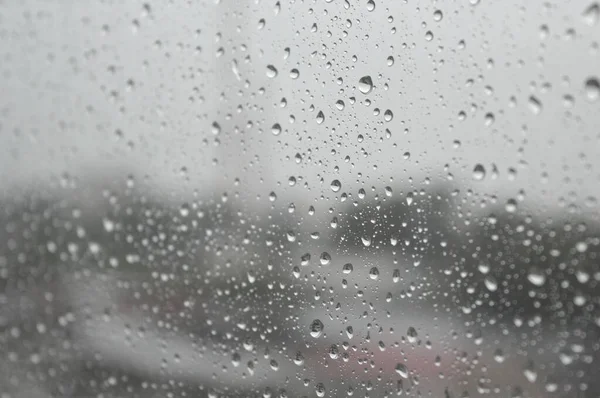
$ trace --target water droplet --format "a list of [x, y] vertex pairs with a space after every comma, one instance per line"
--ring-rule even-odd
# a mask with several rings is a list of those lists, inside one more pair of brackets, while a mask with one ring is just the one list
[[416, 343], [418, 338], [418, 334], [415, 328], [411, 326], [411, 327], [408, 328], [407, 333], [407, 338], [410, 343]]
[[491, 126], [494, 122], [495, 121], [495, 117], [493, 113], [487, 113], [485, 116], [484, 122], [487, 127]]
[[294, 364], [298, 366], [302, 366], [304, 363], [304, 358], [303, 354], [299, 351], [298, 352], [297, 351], [293, 360]]
[[374, 11], [376, 6], [374, 1], [373, 0], [369, 0], [367, 3], [367, 10], [370, 12]]
[[305, 253], [305, 254], [301, 256], [301, 265], [304, 266], [308, 265], [310, 263], [311, 255], [309, 253]]
[[364, 76], [359, 80], [358, 87], [360, 92], [364, 94], [366, 94], [370, 93], [373, 87], [373, 83], [371, 77], [369, 76]]
[[539, 287], [544, 285], [546, 278], [544, 272], [540, 269], [536, 267], [532, 267], [529, 271], [527, 278], [529, 282]]
[[372, 267], [369, 272], [369, 275], [370, 279], [374, 280], [378, 279], [379, 275], [379, 271], [377, 267]]
[[340, 181], [336, 179], [332, 181], [330, 187], [333, 192], [337, 192], [340, 191], [342, 185]]
[[585, 83], [585, 91], [587, 99], [591, 102], [593, 102], [597, 101], [600, 96], [600, 82], [595, 78], [588, 78]]
[[318, 319], [314, 319], [316, 320], [313, 320], [310, 326], [310, 334], [313, 338], [317, 338], [320, 337], [323, 331], [324, 327], [323, 323]]
[[315, 387], [315, 392], [317, 396], [317, 397], [321, 398], [325, 396], [326, 392], [326, 389], [323, 383], [317, 383]]
[[277, 136], [281, 133], [282, 129], [280, 125], [281, 124], [276, 123], [272, 126], [271, 130], [272, 134], [276, 136]]
[[343, 110], [345, 108], [345, 104], [342, 100], [338, 100], [336, 103], [336, 106], [338, 110]]
[[432, 32], [431, 31], [427, 31], [425, 35], [425, 37], [426, 41], [430, 41], [433, 40], [434, 36]]
[[393, 66], [394, 64], [394, 57], [392, 56], [388, 56], [387, 59], [387, 65], [389, 66]]
[[408, 371], [407, 367], [403, 364], [402, 363], [398, 363], [395, 368], [396, 373], [400, 375], [402, 378], [407, 379], [408, 377]]
[[353, 270], [353, 265], [351, 263], [347, 263], [343, 265], [342, 272], [345, 274], [350, 274]]
[[319, 111], [317, 115], [316, 120], [318, 124], [322, 124], [324, 121], [325, 117], [323, 112], [321, 111]]
[[598, 3], [594, 2], [586, 8], [582, 14], [583, 22], [590, 26], [593, 26], [597, 24], [600, 14], [600, 7]]
[[512, 199], [508, 199], [505, 205], [505, 210], [509, 213], [514, 213], [517, 209], [517, 202], [516, 200], [511, 198]]
[[320, 261], [321, 265], [328, 265], [331, 261], [331, 257], [329, 253], [325, 252], [323, 252], [320, 257]]
[[486, 287], [489, 291], [493, 292], [497, 290], [498, 286], [496, 279], [493, 276], [489, 275], [484, 279], [484, 283]]
[[435, 12], [434, 10], [433, 17], [434, 21], [438, 22], [442, 20], [443, 16], [442, 11], [438, 10], [436, 10]]
[[276, 68], [272, 65], [267, 65], [267, 69], [266, 73], [267, 77], [271, 78], [275, 78], [277, 76], [278, 72]]
[[530, 96], [528, 102], [529, 108], [533, 114], [537, 115], [541, 112], [543, 107], [542, 106], [541, 102], [534, 96]]
[[494, 354], [494, 358], [496, 362], [500, 363], [504, 362], [505, 358], [505, 356], [502, 350], [502, 349], [499, 348], [495, 350]]
[[486, 171], [484, 166], [482, 164], [478, 164], [474, 167], [473, 171], [472, 176], [474, 180], [480, 181], [484, 179], [486, 175]]
[[370, 247], [371, 245], [371, 237], [367, 236], [362, 236], [361, 239], [362, 244], [366, 247]]
[[329, 355], [331, 359], [337, 359], [339, 354], [339, 349], [337, 345], [336, 344], [332, 344], [329, 349]]
[[384, 113], [384, 120], [387, 122], [391, 122], [389, 121], [393, 120], [393, 115], [392, 111], [388, 109]]
[[290, 77], [293, 79], [297, 79], [299, 77], [299, 73], [298, 69], [295, 69], [295, 68], [290, 71]]

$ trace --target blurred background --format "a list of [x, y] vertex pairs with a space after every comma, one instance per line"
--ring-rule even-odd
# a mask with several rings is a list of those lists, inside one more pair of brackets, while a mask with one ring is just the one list
[[597, 198], [599, 194], [600, 4], [588, 1], [385, 1], [381, 0], [239, 1], [0, 0], [0, 331], [0, 397], [386, 397], [397, 396], [468, 397], [600, 397], [597, 377], [600, 345], [600, 222]]

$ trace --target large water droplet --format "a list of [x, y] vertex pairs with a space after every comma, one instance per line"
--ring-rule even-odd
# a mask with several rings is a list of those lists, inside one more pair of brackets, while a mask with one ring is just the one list
[[358, 87], [360, 92], [364, 94], [366, 94], [370, 93], [373, 87], [373, 83], [371, 77], [369, 76], [364, 76], [359, 80]]
[[407, 379], [408, 377], [408, 371], [407, 367], [403, 364], [402, 363], [398, 363], [395, 368], [396, 373], [397, 373], [403, 378]]
[[529, 271], [527, 278], [529, 282], [530, 282], [536, 286], [543, 286], [545, 282], [546, 278], [544, 272], [540, 269], [536, 267], [532, 267]]
[[276, 136], [277, 136], [281, 133], [282, 129], [280, 125], [281, 124], [276, 123], [272, 126], [271, 130], [272, 134]]
[[267, 65], [267, 69], [266, 73], [267, 77], [271, 78], [275, 78], [277, 76], [278, 72], [276, 68], [272, 65]]
[[594, 2], [586, 8], [582, 14], [583, 22], [590, 26], [597, 24], [600, 14], [600, 6], [598, 3]]
[[377, 267], [372, 267], [369, 272], [369, 275], [370, 279], [374, 280], [378, 279], [379, 275], [379, 271]]
[[600, 82], [595, 78], [588, 78], [585, 83], [585, 90], [587, 99], [591, 102], [593, 102], [597, 101], [600, 96]]
[[317, 338], [320, 337], [323, 331], [324, 327], [323, 323], [318, 319], [314, 319], [316, 320], [313, 320], [310, 326], [310, 334], [313, 338]]
[[414, 343], [417, 341], [418, 335], [418, 334], [415, 328], [411, 326], [411, 327], [408, 328], [407, 333], [407, 338], [410, 343]]
[[324, 121], [325, 117], [323, 112], [321, 111], [319, 111], [317, 115], [317, 116], [316, 120], [318, 124], [322, 124]]
[[474, 180], [480, 181], [484, 179], [486, 175], [486, 171], [484, 166], [482, 164], [478, 164], [474, 167], [472, 175]]
[[340, 181], [336, 179], [332, 181], [330, 187], [333, 192], [337, 192], [340, 191], [341, 187], [342, 186]]
[[347, 263], [343, 265], [342, 272], [345, 274], [350, 274], [353, 270], [353, 265], [351, 263]]

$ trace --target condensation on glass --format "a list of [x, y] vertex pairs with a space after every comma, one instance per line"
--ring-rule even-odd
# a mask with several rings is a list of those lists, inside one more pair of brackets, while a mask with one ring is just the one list
[[587, 0], [470, 0], [444, 1], [382, 0], [18, 1], [0, 0], [0, 359], [0, 397], [385, 397], [399, 396], [448, 397], [596, 397], [600, 395], [600, 216], [598, 202], [600, 191], [600, 3]]

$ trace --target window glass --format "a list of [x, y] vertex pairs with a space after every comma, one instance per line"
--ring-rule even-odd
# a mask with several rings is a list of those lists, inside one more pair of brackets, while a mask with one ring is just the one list
[[458, 0], [454, 1], [368, 0], [138, 1], [0, 0], [0, 397], [389, 397], [393, 396], [454, 397], [599, 397], [600, 303], [599, 130], [600, 122], [600, 4], [589, 0]]

